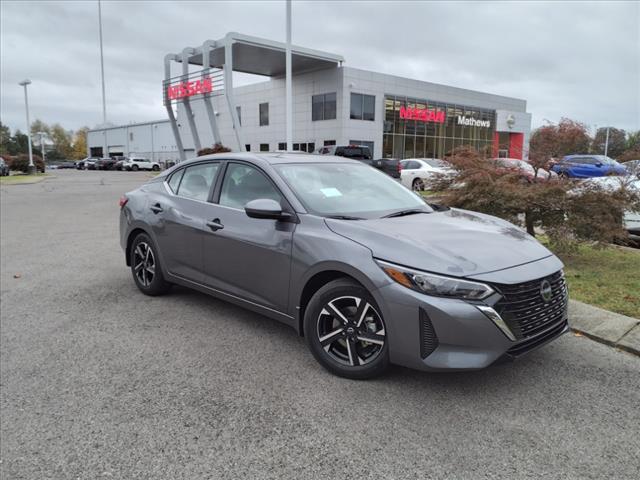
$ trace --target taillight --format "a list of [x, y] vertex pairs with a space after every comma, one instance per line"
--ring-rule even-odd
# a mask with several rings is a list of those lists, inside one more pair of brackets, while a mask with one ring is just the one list
[[119, 204], [120, 208], [123, 208], [127, 203], [129, 199], [125, 196], [121, 196], [119, 200]]
[[398, 172], [401, 172], [402, 170], [402, 166], [401, 162], [398, 162], [397, 167]]

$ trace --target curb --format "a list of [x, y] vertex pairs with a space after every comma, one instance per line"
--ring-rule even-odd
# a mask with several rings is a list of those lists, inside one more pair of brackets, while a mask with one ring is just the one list
[[574, 300], [569, 300], [569, 325], [573, 331], [578, 332], [591, 339], [610, 346], [624, 350], [640, 357], [640, 319], [630, 317], [618, 314]]

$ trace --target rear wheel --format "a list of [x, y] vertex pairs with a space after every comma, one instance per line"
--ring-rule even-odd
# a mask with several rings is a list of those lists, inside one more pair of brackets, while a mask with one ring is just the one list
[[162, 295], [168, 291], [171, 285], [164, 279], [157, 252], [153, 243], [149, 236], [145, 233], [141, 233], [133, 240], [130, 251], [131, 271], [136, 285], [144, 294], [152, 296]]
[[424, 191], [425, 187], [424, 181], [420, 178], [415, 178], [412, 183], [412, 189], [415, 191]]
[[350, 279], [339, 279], [329, 283], [316, 292], [310, 301], [305, 311], [304, 326], [305, 338], [312, 353], [318, 362], [329, 371], [339, 376], [355, 379], [363, 379], [375, 377], [383, 373], [389, 365], [389, 357], [385, 324], [375, 300], [364, 287]]
[[158, 165], [153, 165], [152, 168], [153, 171], [159, 171], [160, 169]]

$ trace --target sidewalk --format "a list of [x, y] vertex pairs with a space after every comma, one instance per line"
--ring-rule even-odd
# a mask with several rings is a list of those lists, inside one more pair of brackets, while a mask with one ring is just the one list
[[572, 329], [599, 342], [619, 348], [640, 356], [640, 319], [630, 317], [618, 314], [574, 300], [569, 300], [569, 324]]

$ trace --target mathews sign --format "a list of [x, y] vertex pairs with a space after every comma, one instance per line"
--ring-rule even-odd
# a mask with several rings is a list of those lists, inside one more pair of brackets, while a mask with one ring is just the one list
[[478, 120], [474, 118], [470, 118], [465, 116], [457, 115], [457, 124], [459, 125], [479, 127], [490, 128], [492, 123], [488, 120]]

